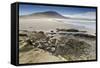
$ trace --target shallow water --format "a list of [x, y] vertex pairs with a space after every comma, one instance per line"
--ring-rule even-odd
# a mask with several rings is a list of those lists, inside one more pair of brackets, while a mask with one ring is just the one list
[[80, 26], [91, 29], [95, 30], [96, 28], [96, 21], [94, 20], [78, 20], [66, 19], [59, 19], [59, 21], [61, 21], [67, 24], [72, 24], [76, 26]]
[[91, 21], [90, 19], [90, 21], [86, 20], [78, 20], [66, 19], [61, 19], [59, 20], [67, 24], [72, 24], [76, 26], [83, 26], [83, 27], [95, 30], [96, 28], [96, 21], [95, 20]]

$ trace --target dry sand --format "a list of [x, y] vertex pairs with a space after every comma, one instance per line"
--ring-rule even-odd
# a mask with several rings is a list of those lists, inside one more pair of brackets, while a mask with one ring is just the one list
[[34, 49], [33, 49], [27, 52], [23, 52], [21, 53], [20, 51], [19, 55], [20, 59], [19, 58], [19, 63], [23, 64], [26, 63], [39, 63], [43, 62], [41, 63], [48, 62], [54, 62], [67, 61], [67, 60], [62, 57], [58, 57], [54, 56], [50, 53], [41, 49], [36, 48]]
[[[95, 35], [95, 30], [88, 28], [87, 28], [83, 26], [78, 26], [71, 24], [65, 24], [68, 22], [65, 23], [61, 21], [57, 20], [59, 19], [51, 18], [45, 18], [41, 19], [43, 18], [37, 19], [32, 18], [34, 19], [28, 19], [20, 18], [19, 21], [20, 22], [19, 25], [19, 29], [22, 30], [35, 31], [47, 31], [56, 30], [56, 28], [63, 29], [71, 29], [69, 28], [77, 29], [81, 31], [87, 31], [87, 34]], [[68, 23], [70, 23], [69, 21]]]

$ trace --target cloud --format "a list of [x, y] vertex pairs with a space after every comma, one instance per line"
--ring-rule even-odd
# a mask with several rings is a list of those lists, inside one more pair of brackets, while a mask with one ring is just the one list
[[81, 18], [92, 19], [96, 19], [96, 12], [85, 12], [83, 13], [76, 14], [70, 15], [65, 15], [63, 16], [70, 17], [77, 18]]

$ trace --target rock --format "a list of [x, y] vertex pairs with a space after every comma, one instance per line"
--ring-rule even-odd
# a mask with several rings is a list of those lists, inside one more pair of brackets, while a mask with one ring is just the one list
[[57, 49], [55, 47], [51, 47], [51, 52], [53, 52]]
[[56, 29], [58, 33], [60, 31], [72, 32], [79, 32], [79, 30], [75, 29], [57, 29], [59, 28]]

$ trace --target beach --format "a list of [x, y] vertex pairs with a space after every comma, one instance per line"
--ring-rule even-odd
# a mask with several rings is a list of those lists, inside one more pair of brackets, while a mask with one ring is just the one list
[[[87, 60], [92, 60], [96, 59], [96, 34], [95, 29], [88, 28], [84, 26], [80, 25], [82, 26], [76, 24], [70, 23], [72, 21], [66, 21], [65, 19], [47, 18], [42, 18], [40, 17], [39, 19], [29, 18], [20, 18], [19, 21], [19, 35], [20, 33], [19, 40], [20, 40], [19, 45], [20, 43], [19, 50], [19, 63], [23, 64], [24, 63], [33, 63], [50, 62], [72, 61]], [[48, 42], [47, 40], [48, 38]], [[60, 55], [60, 59], [59, 57]], [[81, 49], [82, 48], [84, 49]]]

